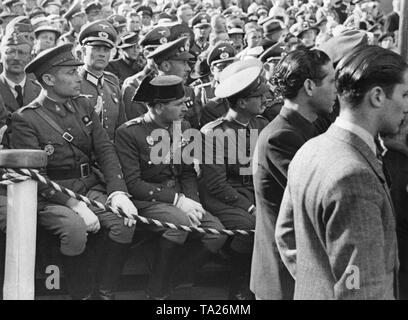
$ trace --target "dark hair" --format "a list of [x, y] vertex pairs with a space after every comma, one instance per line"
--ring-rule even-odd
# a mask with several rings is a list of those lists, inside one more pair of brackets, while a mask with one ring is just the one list
[[330, 63], [330, 58], [323, 51], [317, 50], [302, 49], [290, 52], [278, 63], [275, 69], [275, 73], [271, 81], [276, 87], [277, 91], [281, 94], [283, 98], [292, 99], [296, 97], [307, 79], [313, 80], [318, 86], [326, 75], [322, 69], [322, 67]]
[[394, 90], [395, 85], [403, 82], [403, 75], [408, 66], [402, 56], [396, 53], [378, 46], [366, 45], [355, 50], [341, 60], [336, 68], [335, 76], [338, 95], [351, 105], [355, 106], [361, 103], [366, 93], [375, 86], [379, 86], [384, 90], [387, 97], [391, 96]]

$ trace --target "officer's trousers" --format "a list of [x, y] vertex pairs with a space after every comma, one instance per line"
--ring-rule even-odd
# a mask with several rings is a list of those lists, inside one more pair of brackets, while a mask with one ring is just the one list
[[[178, 225], [191, 226], [191, 223], [186, 213], [185, 213], [175, 206], [171, 204], [157, 202], [139, 210], [139, 215], [144, 217], [158, 220], [164, 222], [172, 223]], [[184, 244], [189, 234], [189, 232], [158, 227], [153, 225], [146, 226], [146, 228], [152, 231], [161, 233], [163, 237], [177, 244]], [[211, 252], [216, 253], [224, 244], [228, 237], [224, 235], [206, 234], [199, 234], [202, 243]], [[225, 229], [219, 219], [207, 212], [203, 217], [200, 227], [220, 229]]]

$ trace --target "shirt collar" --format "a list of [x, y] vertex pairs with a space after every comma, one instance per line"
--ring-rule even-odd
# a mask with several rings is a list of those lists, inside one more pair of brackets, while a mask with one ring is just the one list
[[15, 83], [15, 82], [7, 78], [5, 74], [4, 73], [4, 77], [6, 81], [10, 88], [14, 89], [16, 85], [20, 85], [23, 89], [24, 88], [26, 81], [26, 76], [24, 76], [23, 80], [19, 83]]
[[103, 87], [104, 81], [104, 76], [98, 77], [89, 71], [90, 70], [85, 69], [85, 79], [87, 80], [96, 86], [97, 86], [99, 81], [100, 81], [100, 83]]
[[376, 156], [377, 152], [377, 148], [375, 143], [374, 138], [367, 130], [356, 124], [348, 121], [339, 117], [337, 117], [334, 124], [343, 129], [351, 132], [355, 134], [363, 140], [369, 147], [373, 152]]

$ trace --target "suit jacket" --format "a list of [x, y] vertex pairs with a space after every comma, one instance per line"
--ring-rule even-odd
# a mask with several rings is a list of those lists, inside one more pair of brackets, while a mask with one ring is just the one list
[[[17, 101], [12, 92], [3, 74], [0, 74], [0, 94], [2, 97], [6, 108], [8, 112], [12, 112], [17, 111], [20, 107], [17, 102]], [[26, 82], [23, 91], [23, 106], [27, 105], [33, 101], [33, 100], [39, 96], [41, 89], [40, 85], [29, 75], [27, 75]]]
[[313, 124], [304, 118], [296, 111], [283, 107], [278, 115], [261, 133], [258, 140], [254, 169], [254, 184], [257, 212], [253, 255], [251, 273], [251, 290], [261, 299], [291, 299], [293, 296], [294, 282], [281, 261], [275, 242], [275, 232], [276, 221], [287, 180], [287, 172], [289, 164], [297, 151], [307, 141], [315, 136], [316, 130]]
[[398, 268], [397, 248], [394, 209], [381, 165], [373, 152], [365, 142], [352, 132], [343, 129], [333, 124], [326, 133], [307, 142], [297, 153], [289, 166], [288, 181], [280, 209], [276, 229], [276, 240], [283, 261], [296, 280], [294, 299], [394, 299], [395, 274]]

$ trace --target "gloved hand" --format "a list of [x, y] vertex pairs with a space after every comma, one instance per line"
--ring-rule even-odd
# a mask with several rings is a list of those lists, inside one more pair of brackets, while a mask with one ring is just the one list
[[200, 221], [205, 213], [205, 211], [201, 204], [191, 199], [184, 196], [185, 195], [180, 195], [176, 205], [179, 209], [188, 214], [189, 214], [189, 216], [193, 215], [195, 218], [191, 217], [189, 218], [192, 219], [196, 223]]
[[138, 211], [137, 209], [132, 202], [128, 197], [126, 194], [119, 192], [112, 194], [112, 195], [109, 199], [110, 206], [115, 209], [122, 209], [125, 214], [128, 218], [124, 218], [124, 224], [129, 227], [136, 224], [136, 219], [135, 221], [134, 216], [138, 216]]
[[99, 231], [100, 227], [99, 219], [98, 218], [87, 206], [85, 202], [81, 201], [76, 201], [74, 202], [73, 202], [69, 205], [71, 209], [77, 213], [84, 221], [87, 228], [87, 231], [90, 232], [95, 233]]

